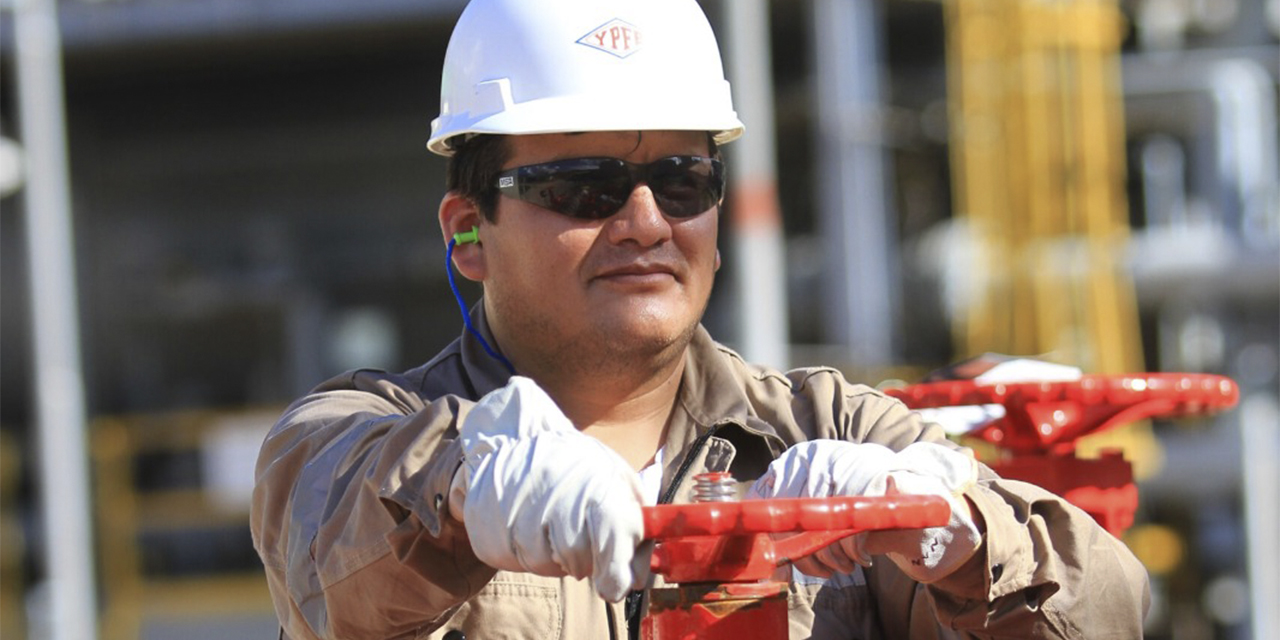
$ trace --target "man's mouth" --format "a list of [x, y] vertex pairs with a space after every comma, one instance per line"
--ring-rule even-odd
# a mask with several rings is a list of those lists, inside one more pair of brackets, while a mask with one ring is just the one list
[[675, 270], [668, 265], [656, 263], [643, 263], [639, 264], [631, 264], [604, 270], [597, 275], [596, 279], [622, 283], [645, 284], [667, 282], [676, 278]]

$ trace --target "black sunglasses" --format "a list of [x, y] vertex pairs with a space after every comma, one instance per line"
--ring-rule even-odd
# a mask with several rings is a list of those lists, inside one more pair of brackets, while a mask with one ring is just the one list
[[626, 203], [637, 184], [644, 182], [651, 189], [659, 209], [671, 218], [689, 218], [707, 211], [722, 200], [725, 186], [723, 166], [720, 160], [699, 156], [670, 156], [645, 164], [636, 164], [614, 158], [596, 157], [566, 159], [508, 169], [498, 174], [497, 187], [503, 195], [531, 203], [567, 216], [583, 219], [604, 219], [618, 212]]

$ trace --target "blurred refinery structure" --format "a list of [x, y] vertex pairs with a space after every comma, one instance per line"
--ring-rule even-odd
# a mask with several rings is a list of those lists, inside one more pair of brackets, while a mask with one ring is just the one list
[[[766, 91], [765, 125], [743, 110], [749, 136], [773, 134], [785, 270], [785, 364], [835, 364], [856, 380], [913, 379], [942, 364], [987, 351], [1034, 355], [1095, 371], [1186, 371], [1229, 374], [1243, 390], [1239, 408], [1212, 419], [1146, 425], [1109, 436], [1137, 463], [1143, 502], [1127, 540], [1151, 570], [1154, 596], [1147, 637], [1158, 640], [1280, 638], [1280, 562], [1274, 548], [1280, 487], [1274, 471], [1280, 449], [1280, 170], [1277, 159], [1280, 0], [772, 0], [767, 7], [767, 42], [735, 41], [727, 51], [772, 50], [768, 68], [731, 68], [736, 89], [752, 86]], [[275, 638], [270, 603], [247, 529], [247, 503], [256, 446], [282, 405], [325, 378], [356, 365], [403, 369], [423, 362], [460, 332], [435, 218], [445, 163], [424, 150], [430, 120], [437, 112], [440, 62], [460, 0], [65, 0], [58, 3], [76, 284], [99, 635], [105, 639]], [[48, 540], [42, 509], [32, 306], [43, 295], [30, 280], [31, 163], [22, 73], [19, 22], [34, 0], [0, 3], [0, 351], [0, 638], [49, 638]], [[705, 321], [714, 335], [753, 354], [740, 316], [750, 307], [746, 272], [725, 269]], [[723, 42], [752, 36], [728, 15], [735, 0], [703, 0]], [[733, 195], [726, 206], [725, 264], [752, 260], [737, 242]]]

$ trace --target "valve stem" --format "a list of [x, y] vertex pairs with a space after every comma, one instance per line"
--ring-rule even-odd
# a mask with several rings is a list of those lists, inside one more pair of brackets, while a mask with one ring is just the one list
[[733, 502], [737, 500], [736, 482], [728, 472], [708, 472], [695, 475], [695, 484], [693, 498], [694, 502]]

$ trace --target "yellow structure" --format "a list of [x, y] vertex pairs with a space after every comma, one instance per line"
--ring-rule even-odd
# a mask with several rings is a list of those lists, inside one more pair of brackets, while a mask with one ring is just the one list
[[989, 351], [1014, 354], [1038, 354], [1097, 373], [1135, 371], [1142, 365], [1133, 287], [1117, 259], [1128, 237], [1128, 209], [1124, 192], [1124, 138], [1118, 54], [1125, 23], [1115, 0], [949, 0], [944, 3], [947, 21], [955, 209], [978, 239], [983, 263], [975, 266], [979, 284], [972, 303], [954, 329], [961, 358]]
[[[1144, 370], [1133, 285], [1119, 259], [1130, 234], [1125, 189], [1125, 145], [1119, 54], [1126, 24], [1116, 0], [944, 0], [948, 43], [948, 73], [955, 210], [976, 241], [979, 263], [972, 265], [973, 296], [952, 327], [959, 358], [989, 352], [1039, 356], [1096, 373], [1118, 373]], [[1094, 437], [1086, 450], [1105, 444], [1125, 446], [1141, 477], [1157, 466], [1157, 446], [1148, 426], [1140, 429]]]
[[[161, 566], [148, 568], [148, 536], [184, 535], [208, 545], [211, 540], [232, 546], [249, 545], [247, 484], [252, 482], [252, 466], [257, 446], [281, 409], [235, 411], [187, 411], [100, 418], [92, 424], [95, 502], [102, 595], [101, 637], [105, 640], [136, 640], [149, 620], [189, 620], [231, 615], [271, 615], [273, 610], [261, 567], [222, 569], [190, 575]], [[138, 478], [138, 471], [165, 457], [182, 461], [194, 482], [152, 488]], [[218, 486], [218, 462], [227, 460], [250, 469], [234, 469], [231, 488]]]
[[18, 510], [14, 508], [17, 500], [22, 468], [22, 456], [19, 450], [19, 444], [4, 432], [0, 430], [0, 638], [26, 638], [25, 593], [23, 559], [25, 551], [25, 539]]

